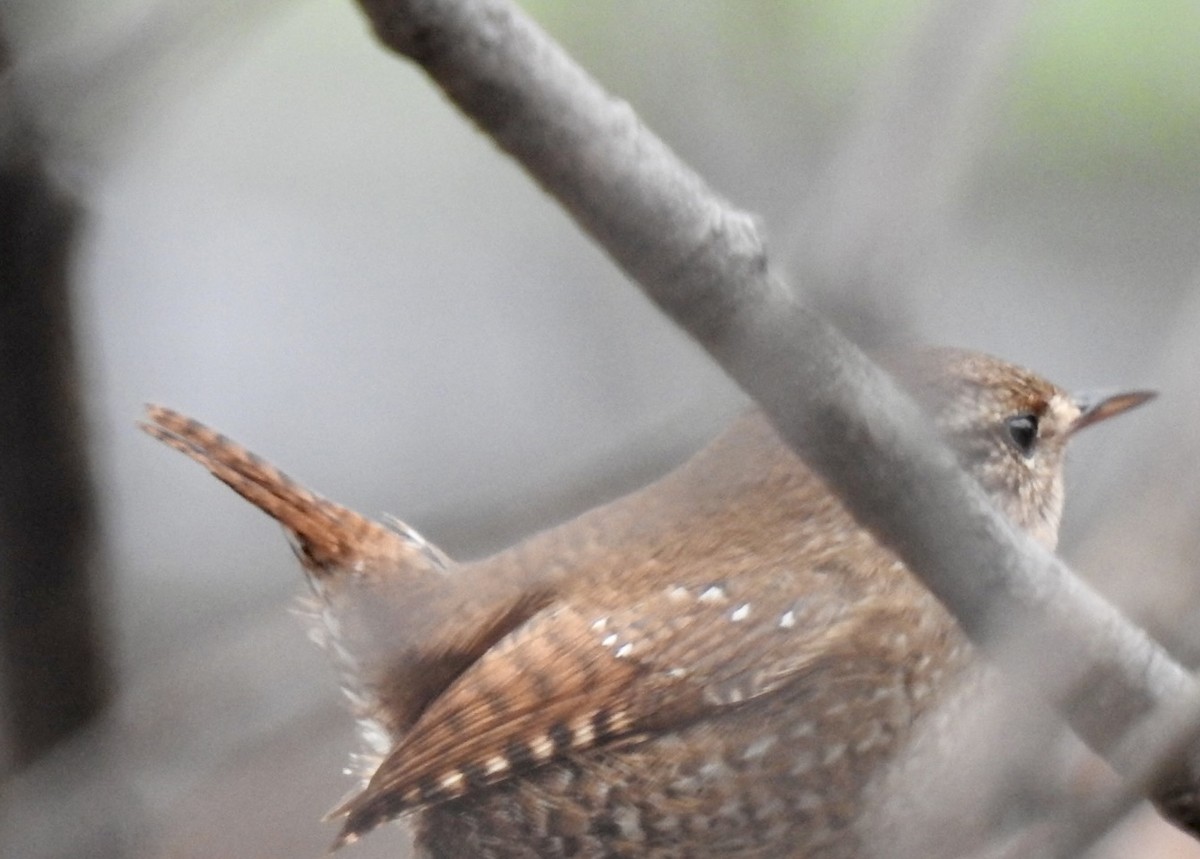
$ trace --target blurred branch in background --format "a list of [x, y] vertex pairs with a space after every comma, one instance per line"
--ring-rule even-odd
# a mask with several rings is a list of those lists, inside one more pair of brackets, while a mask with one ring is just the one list
[[[957, 189], [984, 140], [999, 78], [1011, 62], [1012, 47], [1028, 5], [1020, 0], [984, 3], [932, 2], [913, 35], [874, 79], [853, 132], [809, 200], [787, 256], [812, 300], [860, 342], [871, 344], [922, 330], [909, 290], [932, 243], [938, 241], [957, 198]], [[1196, 517], [1200, 472], [1179, 463], [1200, 463], [1191, 428], [1200, 423], [1196, 333], [1200, 328], [1200, 303], [1181, 314], [1166, 358], [1165, 407], [1170, 410], [1172, 431], [1143, 448], [1151, 467], [1120, 475], [1126, 479], [1083, 551], [1083, 568], [1094, 569], [1105, 592], [1193, 665], [1200, 659], [1200, 639], [1192, 632], [1200, 603], [1193, 562], [1200, 554]], [[1093, 805], [1080, 800], [1064, 773], [1079, 766], [1080, 752], [1044, 710], [1013, 697], [989, 702], [975, 713], [949, 712], [948, 721], [956, 721], [954, 765], [932, 777], [923, 773], [924, 806], [942, 816], [935, 826], [906, 826], [909, 843], [890, 842], [892, 848], [916, 856], [943, 845], [955, 812], [969, 820], [1008, 804], [1010, 814], [1057, 824], [1035, 831], [1045, 836], [1056, 830], [1073, 835], [1072, 843], [1020, 844], [1021, 855], [1075, 855], [1118, 817], [1096, 811], [1127, 811], [1136, 791], [1111, 789]], [[1187, 748], [1176, 727], [1163, 733], [1162, 743], [1178, 754]], [[980, 807], [963, 808], [961, 797], [991, 794]], [[1156, 770], [1143, 768], [1137, 786], [1145, 789]], [[1143, 460], [1113, 455], [1128, 467]], [[1013, 739], [1002, 745], [991, 740], [1002, 733]], [[1069, 824], [1076, 816], [1086, 821], [1078, 828]], [[1154, 558], [1153, 575], [1145, 566]]]
[[[1200, 422], [1200, 279], [1198, 275], [1157, 356], [1158, 376], [1155, 382], [1163, 394], [1156, 407], [1165, 413], [1153, 435], [1138, 440], [1139, 459], [1123, 461], [1111, 482], [1117, 491], [1109, 493], [1088, 534], [1073, 554], [1077, 568], [1191, 669], [1200, 664], [1200, 591], [1195, 566], [1200, 553], [1200, 439], [1195, 431]], [[1113, 787], [1078, 810], [1079, 827], [1065, 830], [1063, 846], [1055, 856], [1071, 856], [1071, 850], [1140, 803], [1135, 785]], [[1162, 726], [1160, 762], [1168, 765], [1185, 753], [1200, 732], [1200, 707], [1182, 711], [1173, 723]], [[1118, 857], [1125, 855], [1120, 844], [1100, 855]]]
[[42, 9], [35, 0], [11, 0], [6, 18], [23, 26], [9, 26], [13, 55], [6, 77], [7, 100], [20, 103], [27, 123], [37, 129], [45, 163], [50, 172], [86, 193], [103, 165], [142, 132], [147, 118], [167, 115], [194, 82], [197, 72], [219, 68], [285, 6], [282, 0], [213, 0], [145, 0], [88, 7], [81, 17], [69, 2]]
[[[128, 765], [149, 736], [143, 732], [131, 743], [108, 707], [116, 692], [109, 585], [93, 493], [85, 403], [97, 396], [83, 388], [94, 372], [82, 373], [73, 283], [75, 250], [87, 224], [83, 205], [108, 135], [121, 137], [145, 103], [131, 92], [149, 87], [167, 55], [177, 62], [183, 42], [206, 49], [228, 44], [213, 34], [232, 25], [198, 3], [151, 5], [141, 27], [121, 28], [64, 47], [63, 33], [54, 33], [34, 50], [13, 35], [24, 11], [14, 2], [0, 14], [0, 783], [6, 803], [0, 809], [1, 855], [122, 857], [142, 815], [132, 786], [152, 773], [149, 765], [134, 773]], [[67, 17], [61, 9], [44, 11], [47, 20]], [[252, 12], [279, 6], [272, 0]]]
[[783, 266], [794, 272], [809, 301], [860, 344], [882, 343], [920, 334], [921, 327], [910, 294], [912, 279], [919, 277], [921, 262], [957, 200], [957, 191], [981, 147], [1000, 78], [1011, 61], [1012, 47], [1029, 5], [1027, 0], [982, 0], [973, 4], [949, 0], [932, 0], [914, 22], [915, 32], [872, 78], [854, 128], [808, 200], [784, 254]]
[[[43, 162], [40, 141], [29, 118], [8, 87], [0, 165], [0, 647], [9, 756], [16, 767], [23, 767], [96, 717], [111, 693], [105, 630], [97, 600], [103, 589], [86, 448], [86, 437], [71, 311], [70, 260], [80, 216], [79, 206], [52, 181]], [[0, 69], [11, 67], [5, 51]]]
[[163, 64], [178, 64], [199, 51], [228, 50], [232, 37], [244, 38], [267, 14], [281, 7], [276, 0], [230, 6], [189, 2], [150, 3], [135, 20], [104, 25], [92, 20], [85, 36], [71, 35], [65, 8], [46, 13], [41, 37], [17, 48], [11, 32], [29, 11], [17, 2], [6, 8], [1, 23], [4, 38], [0, 170], [0, 268], [0, 594], [0, 635], [10, 751], [15, 766], [29, 764], [52, 744], [95, 718], [110, 692], [95, 516], [90, 496], [86, 435], [71, 309], [71, 249], [81, 226], [80, 206], [66, 189], [81, 190], [107, 154], [103, 144], [124, 139], [148, 100], [133, 95], [153, 91], [161, 105]]
[[[1159, 355], [1160, 376], [1156, 383], [1164, 393], [1156, 407], [1167, 413], [1156, 436], [1138, 440], [1140, 458], [1117, 475], [1120, 491], [1111, 494], [1088, 539], [1076, 551], [1079, 566], [1104, 591], [1191, 667], [1200, 665], [1200, 583], [1196, 567], [1200, 550], [1200, 416], [1200, 276], [1187, 302], [1179, 309], [1175, 329], [1166, 337]], [[1146, 559], [1154, 558], [1153, 575], [1146, 575]]]

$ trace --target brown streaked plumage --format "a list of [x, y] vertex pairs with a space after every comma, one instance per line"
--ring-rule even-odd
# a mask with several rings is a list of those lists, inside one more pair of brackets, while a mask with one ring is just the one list
[[[962, 678], [973, 654], [950, 617], [896, 558], [851, 518], [834, 495], [779, 439], [760, 414], [750, 414], [678, 471], [657, 483], [481, 562], [457, 566], [404, 525], [388, 528], [311, 493], [229, 440], [176, 412], [151, 406], [145, 430], [187, 454], [284, 525], [294, 536], [330, 646], [343, 669], [378, 763], [363, 789], [332, 813], [345, 820], [336, 847], [355, 840], [384, 821], [406, 815], [414, 822], [421, 854], [432, 858], [854, 856], [856, 819], [865, 791], [896, 757], [922, 715]], [[972, 353], [938, 349], [894, 365], [972, 474], [1016, 523], [1053, 546], [1062, 506], [1063, 449], [1073, 431], [1145, 401], [1140, 392], [1083, 403], [1021, 368]]]

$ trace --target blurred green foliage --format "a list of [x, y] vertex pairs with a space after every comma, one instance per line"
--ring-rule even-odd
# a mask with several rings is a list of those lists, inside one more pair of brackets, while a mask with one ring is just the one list
[[1027, 154], [1057, 168], [1096, 177], [1129, 171], [1145, 175], [1176, 176], [1190, 183], [1200, 181], [1197, 160], [1200, 156], [1200, 4], [1158, 0], [1057, 0], [1051, 3], [1034, 4], [1016, 63], [1012, 83], [1011, 130]]
[[[1143, 179], [1200, 182], [1195, 162], [1200, 151], [1200, 4], [1163, 0], [1053, 0], [1029, 3], [991, 118], [990, 144], [998, 154], [1010, 154], [1033, 172], [1050, 170], [1095, 180], [1135, 173]], [[648, 75], [647, 65], [658, 61], [658, 73], [670, 75], [701, 62], [721, 64], [735, 92], [749, 101], [774, 100], [777, 110], [798, 107], [821, 113], [853, 106], [875, 73], [917, 29], [930, 3], [919, 0], [721, 0], [659, 0], [649, 3], [566, 4], [552, 0], [528, 0], [524, 4], [591, 67], [619, 89], [622, 65], [633, 61]]]
[[[672, 119], [672, 112], [711, 113], [710, 122], [746, 130], [732, 145], [746, 150], [777, 131], [781, 114], [805, 127], [804, 136], [818, 138], [831, 131], [835, 146], [842, 121], [855, 109], [869, 84], [922, 25], [926, 13], [950, 0], [604, 0], [588, 3], [557, 0], [518, 0], [613, 91], [626, 97], [662, 132], [675, 140], [716, 139], [712, 127]], [[989, 156], [1036, 175], [1047, 170], [1085, 180], [1119, 180], [1125, 176], [1190, 185], [1200, 183], [1196, 161], [1200, 146], [1200, 3], [1175, 0], [1024, 0], [1025, 15], [993, 108], [985, 111]], [[192, 42], [249, 31], [254, 17], [267, 10], [290, 14], [307, 4], [293, 0], [116, 0], [98, 5], [85, 0], [9, 0], [2, 18], [16, 44], [46, 42], [60, 60], [78, 52], [82, 70], [103, 61], [105, 46], [131, 27], [152, 29], [176, 18], [197, 18]], [[332, 21], [361, 18], [352, 1], [306, 0]], [[323, 37], [334, 41], [342, 33], [350, 50], [367, 43], [365, 26], [326, 30]], [[169, 57], [181, 51], [158, 46]]]

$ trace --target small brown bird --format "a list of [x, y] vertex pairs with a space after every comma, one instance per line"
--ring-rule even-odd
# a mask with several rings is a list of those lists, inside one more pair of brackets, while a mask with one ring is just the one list
[[[833, 492], [783, 444], [762, 415], [752, 412], [677, 471], [641, 490], [480, 562], [456, 565], [406, 525], [377, 523], [313, 494], [233, 442], [181, 414], [151, 405], [144, 430], [193, 458], [287, 528], [305, 569], [324, 642], [341, 667], [370, 755], [365, 786], [331, 814], [345, 820], [335, 848], [354, 841], [383, 822], [403, 815], [413, 822], [420, 854], [432, 858], [854, 856], [863, 795], [913, 735], [914, 726], [974, 660], [971, 649], [951, 617], [898, 559], [850, 516]], [[1053, 548], [1061, 516], [1063, 451], [1074, 432], [1147, 401], [1148, 391], [1081, 400], [1018, 367], [976, 353], [931, 349], [901, 363], [899, 375], [971, 473], [1013, 522]]]

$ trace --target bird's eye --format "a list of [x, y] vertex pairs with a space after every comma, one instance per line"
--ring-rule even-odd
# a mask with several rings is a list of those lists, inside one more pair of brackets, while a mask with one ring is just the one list
[[1009, 439], [1016, 449], [1024, 456], [1031, 456], [1037, 439], [1038, 427], [1038, 419], [1036, 415], [1030, 414], [1022, 414], [1006, 419], [1006, 426]]

